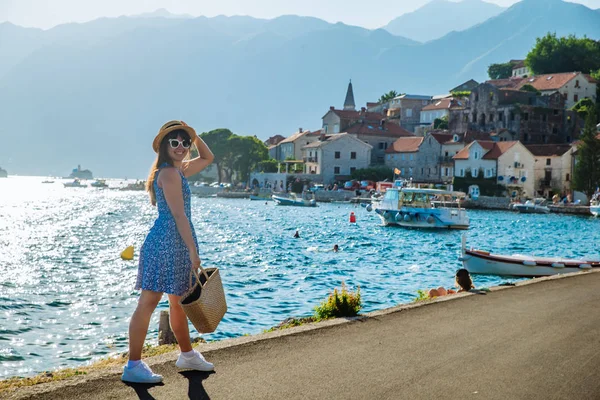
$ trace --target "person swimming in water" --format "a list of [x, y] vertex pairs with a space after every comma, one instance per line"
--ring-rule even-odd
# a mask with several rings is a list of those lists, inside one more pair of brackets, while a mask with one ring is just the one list
[[300, 238], [299, 232], [297, 229], [293, 237], [296, 238]]
[[339, 247], [336, 243], [333, 247], [332, 251], [334, 252], [338, 252], [339, 251]]
[[447, 290], [443, 287], [439, 287], [436, 289], [430, 289], [428, 293], [429, 298], [438, 297], [443, 296], [449, 294], [454, 294], [458, 292], [463, 292], [468, 291], [475, 288], [473, 284], [469, 273], [467, 269], [462, 268], [456, 271], [455, 278], [455, 282], [457, 287], [459, 288], [457, 292], [452, 289]]

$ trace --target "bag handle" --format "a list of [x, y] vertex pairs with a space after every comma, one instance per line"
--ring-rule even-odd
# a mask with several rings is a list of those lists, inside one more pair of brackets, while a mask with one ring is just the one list
[[[200, 279], [198, 272], [196, 269], [192, 268], [189, 279], [189, 288], [193, 287], [192, 286], [192, 277], [195, 275], [197, 282], [201, 282]], [[207, 282], [209, 278], [204, 268], [200, 265], [199, 267], [203, 275], [205, 276]]]

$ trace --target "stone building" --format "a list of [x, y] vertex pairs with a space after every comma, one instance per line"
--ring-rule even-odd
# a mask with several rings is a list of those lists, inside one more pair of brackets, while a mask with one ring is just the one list
[[472, 91], [467, 107], [455, 108], [450, 111], [449, 130], [454, 133], [464, 132], [469, 130], [490, 133], [499, 134], [506, 139], [518, 140], [525, 144], [569, 143], [580, 135], [581, 122], [576, 113], [572, 111], [565, 110], [565, 98], [558, 92], [549, 95], [540, 95], [534, 92], [518, 90], [507, 86], [499, 87], [495, 84], [487, 82], [480, 85]]
[[414, 95], [404, 94], [393, 99], [390, 103], [390, 107], [387, 114], [390, 120], [397, 123], [408, 131], [413, 132], [421, 125], [421, 110], [431, 102], [433, 96]]
[[305, 162], [305, 173], [321, 175], [324, 184], [329, 184], [335, 181], [341, 181], [350, 179], [350, 175], [357, 169], [367, 168], [370, 163], [372, 146], [364, 142], [349, 134], [342, 133], [329, 135], [322, 134], [317, 141], [311, 143], [303, 147], [303, 155]]
[[537, 195], [548, 198], [552, 197], [553, 190], [562, 193], [566, 193], [570, 191], [573, 172], [573, 167], [572, 156], [575, 149], [573, 145], [567, 144], [528, 145], [527, 148], [535, 157], [534, 169], [535, 189]]

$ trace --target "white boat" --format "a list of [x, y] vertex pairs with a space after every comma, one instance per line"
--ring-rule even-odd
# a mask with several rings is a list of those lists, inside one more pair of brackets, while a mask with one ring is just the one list
[[469, 218], [465, 209], [460, 206], [460, 201], [466, 197], [466, 193], [434, 189], [425, 189], [404, 187], [404, 188], [393, 187], [387, 189], [382, 199], [373, 201], [373, 206], [367, 206], [367, 211], [374, 209], [381, 219], [385, 226], [394, 225], [405, 227], [443, 229], [469, 229]]
[[99, 188], [104, 188], [108, 187], [104, 179], [97, 179], [97, 180], [93, 182], [90, 184], [92, 187]]
[[600, 203], [595, 205], [590, 205], [590, 213], [595, 217], [596, 217], [600, 216]]
[[272, 195], [272, 199], [277, 205], [286, 206], [291, 206], [312, 207], [316, 207], [317, 205], [315, 198], [311, 199], [298, 198], [294, 193], [290, 193], [290, 197], [286, 197], [278, 195]]
[[79, 179], [75, 179], [75, 180], [71, 182], [63, 183], [64, 187], [79, 188], [83, 188], [87, 187], [87, 185], [80, 182]]
[[512, 208], [517, 211], [521, 213], [529, 213], [548, 214], [551, 210], [545, 205], [546, 201], [545, 199], [536, 199], [534, 200], [528, 200], [523, 204], [513, 204]]
[[504, 255], [494, 254], [484, 250], [470, 249], [466, 249], [466, 240], [463, 236], [462, 243], [462, 256], [458, 259], [463, 262], [463, 267], [473, 274], [525, 277], [533, 277], [554, 275], [564, 273], [576, 272], [596, 268], [600, 268], [600, 260], [593, 261], [587, 260], [568, 259], [557, 257], [542, 257], [523, 255], [518, 254], [512, 255]]

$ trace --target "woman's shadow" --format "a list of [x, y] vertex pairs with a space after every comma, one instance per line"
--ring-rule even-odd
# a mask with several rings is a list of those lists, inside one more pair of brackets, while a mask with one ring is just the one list
[[[188, 388], [188, 396], [190, 400], [210, 400], [210, 398], [203, 386], [203, 381], [210, 376], [213, 372], [183, 371], [179, 373], [189, 381]], [[126, 383], [125, 384], [133, 389], [140, 400], [157, 400], [149, 392], [150, 389], [156, 386], [164, 386], [163, 382], [155, 384], [148, 384]]]

